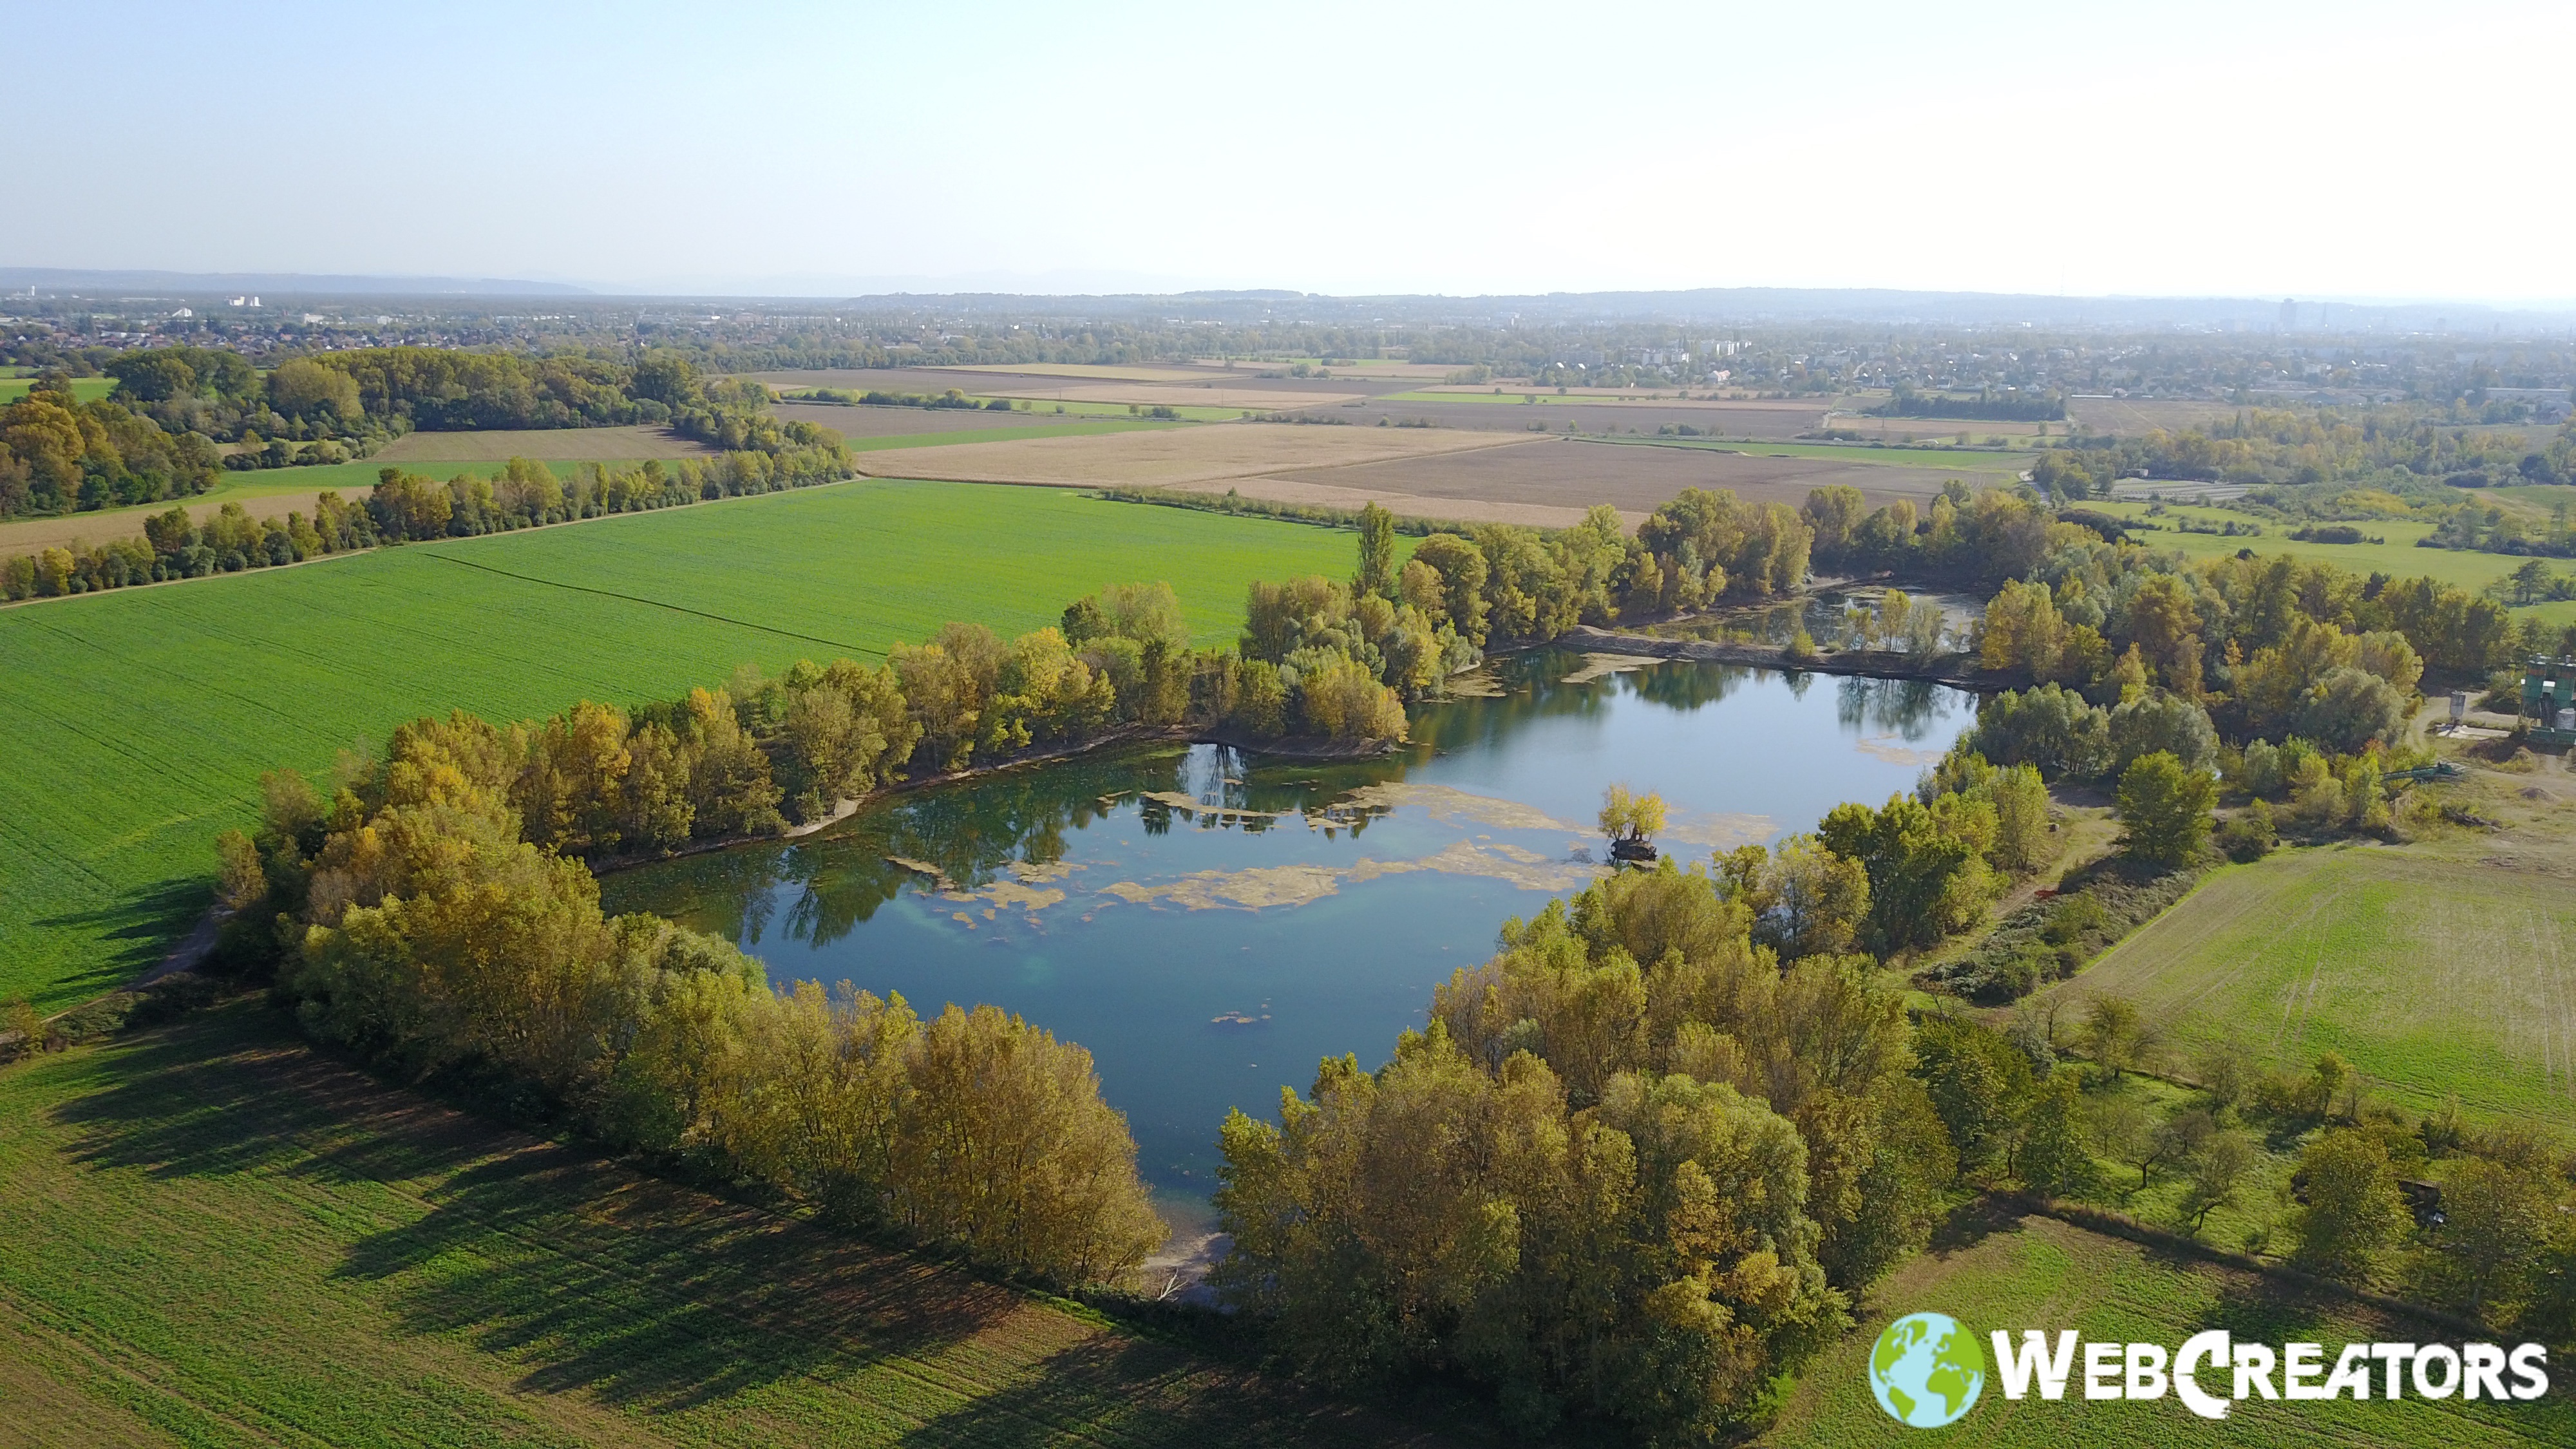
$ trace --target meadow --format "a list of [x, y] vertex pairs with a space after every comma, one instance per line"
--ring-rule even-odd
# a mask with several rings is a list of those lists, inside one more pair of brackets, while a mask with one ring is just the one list
[[[82, 403], [107, 398], [116, 387], [116, 380], [108, 377], [71, 378], [70, 385], [74, 399]], [[14, 402], [32, 390], [34, 379], [30, 377], [0, 378], [0, 406]]]
[[1123, 1332], [1096, 1313], [665, 1183], [390, 1089], [302, 1048], [284, 1015], [243, 1000], [135, 1036], [0, 1068], [0, 1324], [0, 1445], [631, 1446], [1435, 1443], [1424, 1431], [1308, 1398], [1284, 1383]]
[[2210, 1037], [2234, 1035], [2276, 1068], [2303, 1070], [2327, 1049], [2340, 1053], [2389, 1097], [2418, 1112], [2437, 1110], [2450, 1095], [2476, 1116], [2576, 1125], [2576, 964], [2566, 947], [2576, 929], [2576, 890], [2559, 874], [2510, 867], [2511, 845], [2498, 843], [2486, 859], [2365, 845], [2287, 851], [2216, 873], [2196, 892], [2054, 991], [2076, 1002], [2099, 995], [2125, 996], [2162, 1022], [2187, 1063], [2191, 1047]]
[[[2188, 533], [2168, 528], [2133, 533], [2134, 539], [2155, 549], [2177, 551], [2191, 558], [2230, 556], [2247, 547], [2262, 555], [2280, 554], [2332, 563], [2356, 574], [2380, 572], [2395, 578], [2429, 577], [2474, 592], [2482, 591], [2517, 567], [2523, 560], [2505, 555], [2415, 546], [2415, 541], [2432, 533], [2433, 524], [2390, 520], [2370, 520], [2354, 524], [2367, 536], [2385, 539], [2384, 543], [2332, 544], [2290, 539], [2288, 525], [2265, 522], [2261, 536]], [[2129, 521], [2166, 522], [2184, 518], [2219, 524], [2254, 522], [2248, 515], [2212, 507], [2166, 504], [2163, 520], [2148, 517], [2149, 503], [2093, 500], [2081, 506]]]
[[[2399, 1400], [2240, 1403], [2222, 1426], [2198, 1421], [2172, 1396], [2146, 1403], [2086, 1402], [2073, 1381], [2064, 1400], [2006, 1400], [1992, 1362], [1991, 1332], [2076, 1329], [2087, 1340], [2152, 1341], [2172, 1348], [2202, 1329], [2224, 1327], [2237, 1339], [2272, 1343], [2301, 1340], [2327, 1343], [2329, 1362], [2345, 1341], [2460, 1341], [2456, 1329], [2395, 1318], [2338, 1298], [2312, 1296], [2247, 1271], [2199, 1261], [2042, 1217], [2022, 1217], [1973, 1206], [1955, 1218], [1931, 1251], [1897, 1268], [1854, 1314], [1860, 1325], [1802, 1375], [1773, 1427], [1756, 1441], [1768, 1449], [1912, 1444], [1915, 1433], [1880, 1410], [1865, 1380], [1875, 1334], [1894, 1317], [1917, 1311], [1946, 1312], [1977, 1336], [1989, 1359], [1989, 1379], [1976, 1406], [1950, 1433], [1983, 1449], [2155, 1449], [2178, 1443], [2390, 1449], [2563, 1444], [2576, 1437], [2576, 1403], [2562, 1392], [2536, 1403]], [[2226, 1376], [2203, 1374], [2204, 1387], [2224, 1395]]]
[[213, 835], [248, 822], [258, 773], [281, 765], [319, 771], [406, 719], [461, 707], [498, 720], [549, 714], [585, 698], [624, 705], [717, 683], [744, 662], [774, 671], [801, 658], [862, 657], [959, 619], [1009, 635], [1055, 622], [1067, 600], [1117, 582], [1169, 581], [1203, 642], [1231, 639], [1250, 578], [1349, 571], [1350, 535], [1296, 524], [1106, 502], [1061, 491], [865, 481], [474, 539], [393, 548], [299, 566], [0, 608], [0, 737], [11, 741], [10, 769], [0, 772], [0, 999], [25, 993], [51, 1009], [106, 990], [158, 959], [206, 907]]

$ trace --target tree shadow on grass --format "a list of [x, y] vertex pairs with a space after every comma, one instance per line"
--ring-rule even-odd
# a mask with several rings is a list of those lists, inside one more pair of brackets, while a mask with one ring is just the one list
[[212, 903], [211, 883], [203, 879], [175, 878], [123, 893], [113, 901], [90, 909], [60, 912], [36, 918], [29, 924], [38, 930], [79, 932], [106, 948], [85, 947], [86, 968], [43, 986], [48, 998], [59, 991], [66, 1003], [116, 989], [163, 961], [171, 949], [187, 936]]
[[283, 1013], [239, 1000], [115, 1044], [97, 1057], [98, 1086], [54, 1109], [54, 1119], [75, 1131], [68, 1155], [83, 1165], [140, 1171], [156, 1178], [262, 1176], [360, 1194], [353, 1217], [408, 1216], [408, 1221], [350, 1242], [334, 1277], [375, 1285], [404, 1332], [456, 1336], [523, 1366], [531, 1391], [581, 1390], [654, 1412], [683, 1409], [795, 1374], [853, 1368], [893, 1355], [925, 1355], [1024, 1313], [1073, 1324], [1021, 1294], [954, 1269], [680, 1187], [449, 1109], [318, 1055], [301, 1044]]

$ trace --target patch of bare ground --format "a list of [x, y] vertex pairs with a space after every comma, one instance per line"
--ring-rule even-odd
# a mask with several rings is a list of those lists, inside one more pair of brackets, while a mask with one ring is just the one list
[[918, 407], [781, 403], [772, 405], [771, 413], [783, 421], [803, 421], [836, 431], [851, 439], [965, 432], [996, 428], [1022, 428], [1084, 421], [1071, 415], [1060, 417], [1041, 410], [1029, 412], [955, 408], [930, 409]]
[[705, 457], [718, 451], [659, 427], [635, 427], [415, 432], [393, 442], [373, 456], [378, 459], [398, 463], [505, 461], [514, 456], [549, 462], [607, 462]]
[[[0, 524], [0, 555], [36, 552], [49, 547], [104, 544], [119, 539], [142, 537], [145, 517], [181, 504], [171, 503], [148, 509], [122, 509], [107, 513], [89, 513], [18, 520]], [[283, 519], [291, 511], [313, 516], [319, 489], [184, 504], [190, 516], [200, 527], [228, 502], [237, 503], [253, 519]], [[341, 489], [344, 498], [352, 498], [357, 490]]]
[[1367, 463], [1428, 454], [1507, 447], [1528, 440], [1432, 429], [1369, 429], [1268, 424], [1229, 424], [1145, 432], [1025, 439], [913, 449], [885, 449], [862, 456], [863, 472], [878, 477], [1076, 487], [1111, 486], [1184, 487], [1322, 466]]

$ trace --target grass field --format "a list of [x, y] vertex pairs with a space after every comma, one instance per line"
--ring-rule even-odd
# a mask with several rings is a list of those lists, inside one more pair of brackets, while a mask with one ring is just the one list
[[[70, 380], [71, 391], [76, 401], [85, 402], [106, 398], [116, 386], [116, 380], [108, 377], [76, 378]], [[33, 379], [28, 377], [15, 378], [0, 378], [0, 405], [5, 405], [26, 395], [33, 388]]]
[[[2384, 572], [2395, 578], [2431, 577], [2476, 593], [2509, 573], [2523, 560], [2503, 555], [2414, 546], [2416, 540], [2432, 533], [2432, 524], [2374, 519], [2354, 525], [2369, 536], [2386, 538], [2386, 543], [2340, 545], [2292, 540], [2287, 526], [2266, 522], [2261, 537], [2229, 536], [2162, 530], [2134, 534], [2136, 539], [2155, 549], [2179, 551], [2192, 558], [2229, 556], [2247, 547], [2259, 554], [2281, 554], [2329, 562], [2354, 573]], [[2185, 517], [2213, 522], [2250, 522], [2249, 516], [2209, 507], [2167, 504], [2168, 519]], [[2147, 520], [2148, 503], [2096, 500], [2082, 506], [2125, 519]]]
[[2127, 996], [2161, 1019], [2182, 1045], [2232, 1032], [2281, 1068], [2304, 1068], [2322, 1051], [2334, 1049], [2409, 1109], [2429, 1111], [2454, 1092], [2472, 1113], [2576, 1125], [2576, 890], [2562, 876], [2404, 848], [2352, 846], [2280, 852], [2254, 865], [2225, 867], [2182, 903], [2055, 990], [2076, 999], [2106, 994]]
[[373, 553], [279, 569], [0, 608], [0, 738], [9, 741], [9, 768], [0, 771], [0, 999], [23, 993], [56, 1007], [112, 986], [158, 958], [206, 905], [213, 834], [246, 822], [257, 774], [274, 767], [326, 768], [340, 749], [375, 740], [400, 720], [461, 707], [500, 720], [550, 713], [585, 698], [624, 704], [718, 682], [745, 661], [771, 669], [923, 637], [951, 618], [981, 622], [1007, 635], [1054, 622], [1068, 599], [1116, 582], [1170, 581], [1202, 641], [1230, 639], [1248, 579], [1350, 570], [1351, 535], [1306, 526], [1115, 503], [1049, 490], [864, 482]]
[[139, 1036], [0, 1069], [0, 1407], [0, 1445], [623, 1446], [1356, 1444], [1430, 1441], [1421, 1430], [1311, 1400], [1279, 1382], [1119, 1332], [1092, 1314], [669, 1185], [442, 1109], [307, 1053], [280, 1014], [244, 1001]]
[[[2562, 1391], [2536, 1403], [2429, 1401], [2411, 1396], [2398, 1401], [2242, 1402], [2221, 1425], [2197, 1420], [2172, 1397], [2145, 1403], [2085, 1402], [2078, 1378], [2061, 1401], [2006, 1400], [1992, 1363], [1991, 1332], [2076, 1329], [2087, 1340], [2157, 1341], [2170, 1349], [2204, 1328], [2225, 1327], [2235, 1338], [2275, 1344], [2299, 1339], [2326, 1343], [2329, 1363], [2344, 1341], [2459, 1341], [2459, 1333], [2428, 1323], [2395, 1321], [2341, 1300], [2304, 1297], [2252, 1273], [2182, 1258], [2041, 1217], [1978, 1220], [1972, 1211], [1944, 1245], [1900, 1267], [1861, 1305], [1858, 1329], [1817, 1361], [1792, 1392], [1777, 1423], [1757, 1441], [1770, 1449], [1830, 1449], [1925, 1442], [1881, 1411], [1866, 1384], [1866, 1363], [1876, 1333], [1895, 1317], [1915, 1311], [1946, 1312], [1977, 1336], [1989, 1359], [1989, 1380], [1974, 1409], [1946, 1433], [1980, 1449], [2152, 1449], [2182, 1443], [2220, 1443], [2276, 1449], [2403, 1449], [2562, 1445], [2576, 1440], [2576, 1404]], [[2200, 1377], [2205, 1387], [2224, 1396], [2230, 1386], [2224, 1373]]]

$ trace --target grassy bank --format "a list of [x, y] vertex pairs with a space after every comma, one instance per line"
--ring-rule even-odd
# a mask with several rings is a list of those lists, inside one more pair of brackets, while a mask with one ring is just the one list
[[1307, 1400], [1277, 1383], [1115, 1331], [1094, 1315], [669, 1185], [442, 1109], [311, 1055], [277, 1014], [243, 1001], [125, 1040], [0, 1068], [0, 1432], [0, 1443], [112, 1445], [1160, 1445], [1420, 1442], [1412, 1430]]
[[1170, 581], [1202, 640], [1232, 636], [1248, 579], [1349, 569], [1348, 536], [1284, 523], [1106, 502], [1058, 490], [869, 481], [440, 544], [0, 610], [0, 735], [11, 742], [11, 768], [0, 772], [0, 998], [26, 993], [52, 1008], [98, 993], [156, 959], [205, 907], [214, 833], [247, 822], [258, 773], [284, 764], [318, 770], [405, 719], [462, 707], [495, 720], [545, 714], [584, 698], [626, 704], [721, 682], [736, 666], [867, 654], [962, 619], [1012, 634], [1055, 622], [1067, 600], [1120, 581]]

